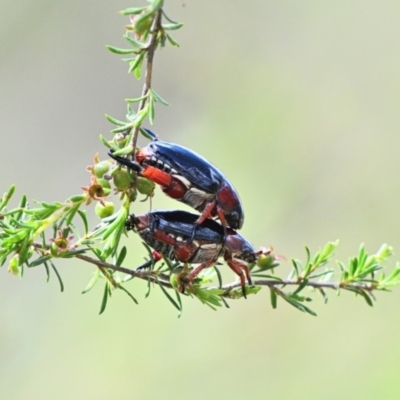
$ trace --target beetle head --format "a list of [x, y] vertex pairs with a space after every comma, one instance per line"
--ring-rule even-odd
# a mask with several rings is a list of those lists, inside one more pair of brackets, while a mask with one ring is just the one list
[[238, 258], [250, 263], [256, 262], [257, 254], [253, 246], [242, 236], [233, 230], [228, 228], [226, 232], [227, 236], [226, 237], [226, 248], [231, 254], [233, 258]]
[[127, 219], [125, 223], [125, 226], [127, 231], [132, 230], [139, 232], [149, 227], [149, 218], [147, 214], [137, 216], [133, 214], [130, 214]]

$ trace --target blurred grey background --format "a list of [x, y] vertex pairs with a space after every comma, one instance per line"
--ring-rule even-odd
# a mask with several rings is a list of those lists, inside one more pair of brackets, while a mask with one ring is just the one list
[[[157, 107], [155, 130], [162, 138], [189, 146], [222, 169], [239, 191], [247, 213], [243, 233], [256, 247], [272, 245], [280, 255], [304, 259], [303, 244], [315, 251], [329, 240], [341, 239], [336, 258], [343, 260], [356, 253], [361, 242], [373, 253], [384, 241], [399, 249], [399, 191], [400, 67], [400, 3], [396, 1], [227, 1], [166, 0], [166, 10], [172, 18], [185, 23], [185, 27], [172, 35], [181, 45], [180, 49], [169, 47], [155, 54], [154, 89], [172, 105]], [[61, 295], [55, 276], [46, 285], [44, 269], [29, 270], [22, 281], [10, 275], [4, 267], [0, 272], [0, 392], [3, 399], [161, 399], [263, 399], [267, 398], [330, 399], [399, 399], [399, 291], [379, 294], [374, 309], [352, 295], [331, 293], [328, 306], [316, 295], [312, 307], [319, 313], [316, 319], [280, 302], [277, 310], [271, 310], [267, 289], [245, 301], [231, 302], [231, 308], [212, 311], [195, 300], [185, 299], [183, 317], [177, 320], [175, 310], [157, 289], [145, 300], [146, 284], [133, 281], [130, 287], [141, 303], [137, 306], [124, 294], [116, 292], [104, 315], [98, 316], [102, 292], [101, 284], [87, 295], [80, 294], [94, 270], [90, 265], [72, 261], [57, 263], [67, 289]], [[97, 136], [107, 135], [112, 126], [104, 119], [105, 112], [121, 119], [125, 114], [124, 98], [138, 96], [142, 85], [126, 73], [127, 65], [105, 49], [105, 45], [123, 46], [123, 25], [128, 21], [116, 12], [126, 7], [143, 5], [142, 1], [101, 1], [59, 2], [47, 0], [2, 0], [0, 7], [0, 60], [1, 192], [15, 182], [18, 196], [25, 192], [30, 199], [54, 201], [79, 193], [90, 177], [85, 170], [98, 150], [103, 159], [107, 155]], [[143, 249], [132, 240], [129, 262], [136, 266], [142, 260]], [[153, 202], [156, 209], [178, 206], [158, 192]], [[88, 208], [92, 223], [96, 224], [92, 208]], [[227, 271], [227, 279], [235, 278]]]

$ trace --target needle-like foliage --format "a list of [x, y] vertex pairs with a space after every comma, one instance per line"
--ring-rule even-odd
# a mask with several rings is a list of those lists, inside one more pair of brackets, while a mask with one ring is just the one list
[[[104, 311], [114, 290], [122, 290], [136, 305], [139, 300], [130, 293], [129, 284], [134, 277], [147, 281], [146, 298], [156, 286], [181, 315], [184, 297], [196, 298], [214, 310], [222, 306], [229, 307], [228, 301], [257, 293], [264, 287], [268, 287], [272, 307], [276, 309], [279, 298], [301, 311], [316, 315], [308, 305], [317, 291], [326, 303], [328, 291], [351, 291], [372, 307], [376, 291], [387, 291], [400, 283], [400, 267], [398, 263], [388, 272], [384, 270], [384, 264], [392, 255], [392, 248], [383, 244], [375, 254], [368, 254], [362, 244], [356, 256], [349, 259], [347, 263], [332, 260], [339, 241], [328, 243], [312, 255], [306, 246], [304, 260], [291, 259], [292, 269], [287, 278], [279, 275], [279, 264], [287, 260], [270, 252], [261, 255], [255, 263], [249, 266], [254, 285], [246, 286], [244, 294], [239, 281], [224, 283], [218, 266], [207, 269], [182, 291], [178, 281], [190, 273], [192, 267], [163, 258], [144, 243], [145, 264], [136, 269], [123, 267], [129, 248], [120, 246], [120, 239], [125, 230], [125, 221], [135, 205], [138, 193], [144, 194], [150, 202], [154, 194], [154, 183], [119, 165], [112, 164], [109, 160], [100, 160], [96, 153], [92, 166], [86, 168], [90, 174], [90, 183], [81, 187], [84, 192], [72, 196], [62, 202], [49, 203], [44, 201], [30, 202], [23, 195], [17, 207], [9, 209], [9, 203], [16, 189], [13, 185], [0, 199], [0, 266], [7, 265], [9, 273], [22, 277], [27, 270], [36, 267], [44, 267], [47, 282], [54, 274], [63, 292], [64, 284], [56, 265], [58, 258], [78, 259], [93, 265], [95, 269], [82, 293], [86, 293], [101, 281], [104, 285], [99, 313]], [[154, 123], [156, 105], [169, 105], [152, 86], [154, 56], [157, 50], [168, 45], [180, 47], [170, 33], [181, 28], [182, 24], [173, 20], [166, 14], [163, 0], [149, 0], [147, 5], [125, 9], [120, 13], [130, 21], [125, 27], [126, 48], [107, 46], [108, 50], [123, 57], [128, 66], [128, 70], [135, 78], [144, 80], [142, 92], [126, 99], [126, 119], [122, 121], [106, 114], [107, 120], [114, 126], [109, 137], [101, 136], [100, 141], [117, 156], [134, 154], [139, 133], [150, 139], [149, 133], [141, 128], [144, 122]], [[86, 207], [95, 204], [94, 210], [100, 219], [98, 226], [90, 227], [86, 215]], [[118, 211], [110, 199], [113, 193], [118, 196]]]

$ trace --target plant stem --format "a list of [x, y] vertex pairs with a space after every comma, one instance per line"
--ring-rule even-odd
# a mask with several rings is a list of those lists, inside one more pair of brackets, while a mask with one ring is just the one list
[[[82, 254], [75, 255], [75, 257], [87, 262], [96, 265], [103, 273], [103, 269], [109, 269], [127, 274], [131, 276], [146, 280], [149, 280], [153, 283], [159, 284], [165, 287], [172, 288], [172, 286], [169, 281], [169, 277], [164, 274], [156, 273], [153, 271], [149, 271], [133, 270], [105, 262]], [[162, 280], [158, 279], [161, 278]]]
[[[75, 257], [85, 261], [94, 264], [100, 268], [105, 268], [121, 272], [141, 279], [148, 280], [154, 283], [159, 284], [165, 287], [172, 288], [172, 285], [170, 284], [168, 275], [162, 274], [158, 274], [155, 276], [154, 271], [149, 271], [133, 270], [111, 264], [98, 260], [97, 260], [85, 255], [80, 254]], [[331, 289], [336, 290], [340, 289], [361, 290], [366, 291], [370, 293], [377, 289], [376, 284], [366, 283], [365, 284], [359, 283], [333, 282], [328, 282], [308, 281], [305, 286], [317, 289]], [[253, 285], [262, 286], [274, 287], [277, 286], [298, 286], [304, 283], [300, 280], [276, 280], [272, 279], [270, 280], [257, 280], [253, 281]], [[233, 282], [218, 288], [228, 291], [232, 290], [232, 289], [241, 287], [240, 282]]]
[[[366, 291], [371, 292], [377, 289], [376, 284], [366, 283], [365, 284], [361, 283], [332, 282], [308, 281], [305, 287], [311, 287], [317, 289], [332, 289], [336, 290], [341, 289], [357, 289]], [[259, 286], [266, 286], [270, 287], [279, 286], [300, 286], [304, 282], [300, 280], [276, 280], [272, 279], [270, 280], [257, 280], [253, 281], [253, 284]], [[219, 289], [229, 290], [233, 289], [237, 287], [241, 287], [240, 282], [235, 282], [228, 284], [224, 285]]]
[[[145, 106], [148, 100], [146, 96], [149, 90], [151, 89], [152, 79], [153, 62], [155, 51], [157, 47], [158, 43], [157, 38], [159, 33], [162, 28], [161, 22], [162, 14], [162, 9], [159, 9], [156, 13], [154, 18], [153, 23], [151, 30], [151, 34], [149, 42], [147, 49], [147, 54], [146, 56], [147, 60], [145, 74], [145, 78], [142, 93], [143, 98], [140, 102], [138, 108], [139, 113]], [[136, 154], [136, 150], [135, 152], [140, 126], [135, 126], [137, 127], [131, 128], [135, 130], [132, 137], [132, 147], [134, 150], [132, 154], [132, 159], [135, 160]]]

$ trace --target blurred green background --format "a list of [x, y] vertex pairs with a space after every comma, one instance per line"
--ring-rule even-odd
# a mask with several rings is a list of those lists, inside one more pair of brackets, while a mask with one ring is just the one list
[[[222, 169], [240, 192], [247, 216], [242, 233], [256, 246], [273, 245], [277, 253], [304, 259], [304, 243], [314, 251], [330, 240], [341, 239], [337, 259], [345, 260], [356, 253], [361, 242], [373, 253], [384, 241], [399, 249], [399, 208], [400, 82], [400, 3], [396, 1], [254, 1], [166, 0], [166, 10], [171, 17], [186, 24], [175, 36], [182, 48], [167, 48], [156, 54], [154, 87], [172, 106], [157, 108], [155, 130], [162, 138], [191, 147]], [[399, 301], [400, 290], [379, 294], [374, 309], [350, 294], [331, 295], [327, 306], [318, 295], [311, 307], [319, 314], [316, 319], [280, 302], [276, 311], [271, 309], [267, 290], [214, 312], [195, 300], [185, 299], [183, 316], [177, 320], [175, 310], [156, 287], [148, 300], [144, 299], [146, 284], [133, 281], [130, 287], [141, 302], [137, 307], [123, 293], [115, 293], [104, 315], [98, 316], [102, 292], [100, 285], [84, 296], [80, 294], [94, 269], [81, 262], [58, 262], [67, 289], [61, 295], [55, 277], [46, 285], [44, 269], [33, 269], [21, 280], [8, 274], [5, 267], [0, 272], [0, 395], [2, 399], [187, 399], [263, 399], [267, 398], [330, 399], [400, 399]], [[0, 8], [0, 59], [1, 193], [15, 182], [19, 194], [26, 193], [30, 199], [54, 201], [79, 193], [90, 177], [85, 170], [98, 150], [104, 159], [107, 154], [97, 138], [112, 129], [102, 116], [106, 113], [123, 119], [125, 112], [124, 98], [138, 96], [142, 86], [126, 73], [127, 66], [105, 49], [105, 43], [123, 47], [124, 19], [116, 11], [144, 3], [132, 0], [67, 2], [44, 0], [2, 0]], [[132, 240], [129, 263], [136, 266], [142, 260], [143, 249]], [[157, 191], [154, 208], [170, 208], [178, 206]], [[88, 209], [93, 225], [97, 222]]]

